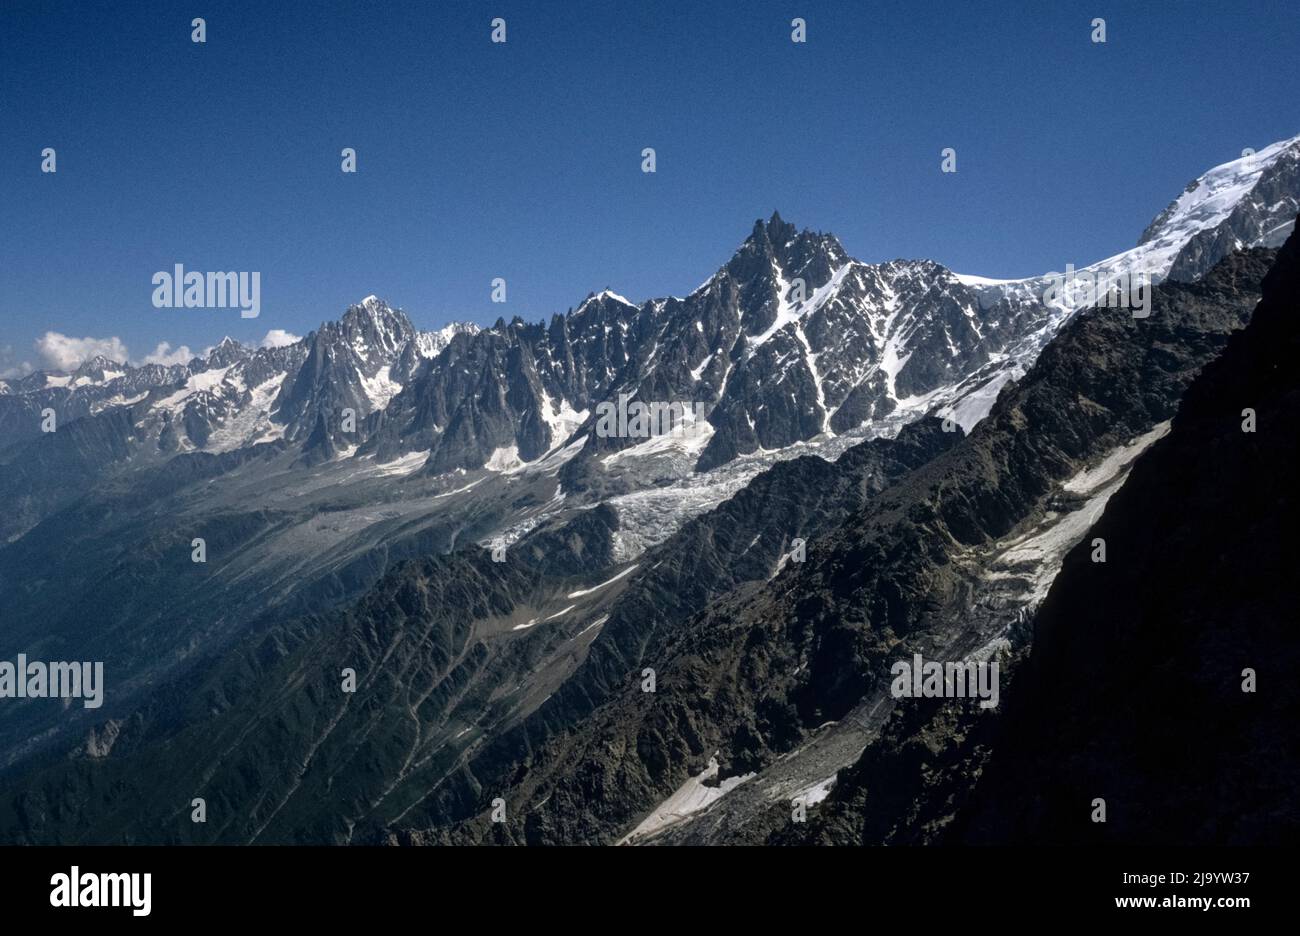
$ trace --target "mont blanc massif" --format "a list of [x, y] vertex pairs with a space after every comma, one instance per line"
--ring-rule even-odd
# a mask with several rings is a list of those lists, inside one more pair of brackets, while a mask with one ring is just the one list
[[[855, 261], [836, 239], [773, 215], [754, 224], [734, 254], [691, 294], [635, 303], [608, 289], [545, 321], [418, 330], [400, 309], [370, 295], [292, 345], [254, 349], [228, 339], [185, 364], [138, 366], [97, 357], [66, 373], [39, 371], [1, 382], [0, 661], [101, 661], [97, 699], [43, 699], [27, 665], [0, 674], [0, 836], [20, 843], [519, 844], [1267, 843], [1296, 836], [1297, 645], [1293, 639], [1297, 441], [1300, 437], [1300, 136], [1209, 170], [1160, 211], [1132, 248], [1074, 271], [1012, 281], [956, 273], [931, 260]], [[966, 694], [940, 691], [938, 672], [970, 675]], [[1106, 799], [1106, 822], [1088, 821], [1096, 797]]]

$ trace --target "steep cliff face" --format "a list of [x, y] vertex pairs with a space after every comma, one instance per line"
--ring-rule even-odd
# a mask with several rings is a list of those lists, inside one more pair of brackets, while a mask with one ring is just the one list
[[[1088, 537], [1106, 541], [1107, 562], [1093, 563], [1086, 545], [1071, 552], [1038, 618], [1032, 653], [1009, 701], [1005, 729], [961, 831], [964, 841], [1097, 842], [1211, 844], [1293, 842], [1300, 826], [1294, 795], [1300, 768], [1294, 728], [1300, 718], [1300, 655], [1291, 582], [1300, 554], [1295, 532], [1300, 514], [1295, 486], [1300, 422], [1300, 241], [1293, 233], [1264, 282], [1264, 296], [1250, 322], [1189, 389], [1168, 437], [1143, 456]], [[1106, 822], [1091, 822], [1095, 797], [1106, 800]]]

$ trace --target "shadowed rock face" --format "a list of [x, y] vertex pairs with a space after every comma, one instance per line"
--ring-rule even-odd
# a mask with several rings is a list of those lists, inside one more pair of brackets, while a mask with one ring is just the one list
[[[1107, 563], [1093, 563], [1085, 546], [1070, 553], [1036, 623], [1033, 652], [1009, 702], [1005, 728], [960, 833], [964, 841], [1096, 842], [1206, 844], [1293, 842], [1300, 824], [1295, 798], [1300, 766], [1294, 735], [1300, 715], [1300, 647], [1295, 638], [1296, 502], [1295, 483], [1300, 427], [1300, 239], [1293, 233], [1264, 283], [1264, 297], [1249, 323], [1188, 390], [1169, 436], [1144, 455], [1089, 536], [1106, 539]], [[1107, 822], [1091, 823], [1092, 799], [1106, 800]], [[1243, 433], [1243, 409], [1254, 410], [1256, 431]], [[1254, 671], [1257, 690], [1243, 692], [1246, 669]]]

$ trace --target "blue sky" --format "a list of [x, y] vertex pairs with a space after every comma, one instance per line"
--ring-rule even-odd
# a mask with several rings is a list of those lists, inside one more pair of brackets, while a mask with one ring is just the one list
[[[254, 343], [273, 327], [301, 335], [371, 292], [407, 310], [420, 328], [517, 314], [531, 320], [563, 311], [606, 286], [634, 299], [689, 292], [726, 260], [757, 219], [777, 210], [799, 226], [834, 232], [858, 259], [933, 258], [959, 271], [1006, 278], [1090, 262], [1132, 245], [1148, 221], [1204, 169], [1300, 131], [1300, 106], [1292, 92], [1300, 39], [1290, 2], [1004, 3], [729, 2], [247, 3], [77, 4], [5, 0], [0, 15], [0, 345], [0, 369], [42, 360], [33, 343], [45, 332], [119, 339], [140, 359], [161, 341], [198, 350], [228, 335]], [[153, 309], [151, 276], [179, 261], [188, 269], [260, 271], [262, 316], [243, 321], [235, 309]], [[507, 19], [508, 42], [489, 43], [491, 17]], [[957, 149], [958, 173], [939, 173], [942, 148]], [[790, 42], [790, 19], [807, 19], [808, 43]], [[357, 149], [359, 172], [340, 172], [342, 147]], [[58, 173], [39, 172], [43, 147], [57, 149]], [[207, 19], [207, 43], [190, 42], [191, 17]], [[508, 303], [490, 302], [490, 281], [507, 279]], [[1090, 42], [1090, 21], [1106, 18], [1107, 44]], [[641, 173], [641, 149], [657, 149], [657, 173]]]

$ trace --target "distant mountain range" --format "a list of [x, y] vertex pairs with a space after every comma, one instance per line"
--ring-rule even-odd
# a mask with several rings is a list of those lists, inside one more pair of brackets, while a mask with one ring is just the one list
[[[127, 447], [132, 457], [151, 458], [189, 451], [225, 452], [279, 439], [328, 454], [375, 452], [383, 462], [417, 451], [428, 452], [427, 472], [480, 468], [503, 448], [527, 463], [556, 450], [580, 430], [590, 437], [587, 455], [601, 448], [591, 431], [594, 405], [623, 393], [644, 400], [697, 400], [709, 404], [711, 433], [696, 464], [703, 471], [743, 455], [856, 430], [890, 416], [909, 418], [947, 406], [966, 429], [984, 415], [1009, 375], [1022, 373], [1075, 306], [1043, 303], [1044, 277], [1010, 281], [960, 275], [928, 260], [868, 264], [850, 259], [833, 235], [798, 230], [775, 214], [755, 228], [730, 261], [685, 299], [670, 297], [635, 304], [607, 290], [545, 325], [499, 321], [492, 329], [457, 323], [437, 332], [419, 332], [405, 314], [372, 296], [288, 347], [249, 349], [229, 339], [185, 365], [136, 367], [96, 357], [69, 374], [40, 372], [0, 384], [0, 429], [9, 446], [40, 437], [40, 410], [51, 407], [62, 423], [131, 407], [133, 428]], [[1080, 270], [1140, 270], [1155, 280], [1196, 278], [1237, 248], [1280, 245], [1293, 225], [1300, 175], [1300, 137], [1213, 169], [1195, 181], [1146, 229], [1137, 247]], [[344, 408], [355, 412], [359, 428], [349, 432], [340, 425]]]

